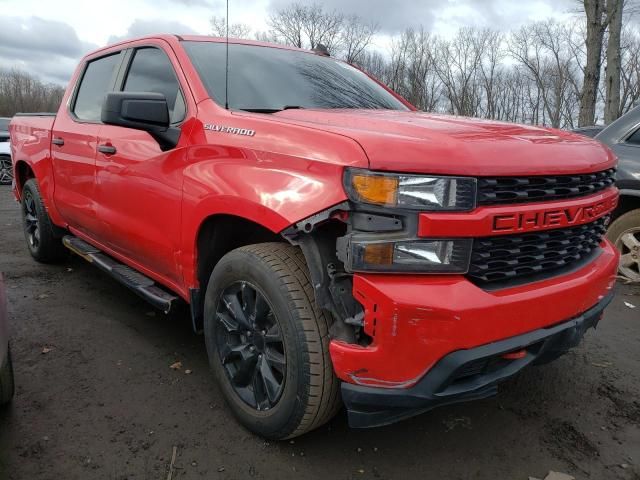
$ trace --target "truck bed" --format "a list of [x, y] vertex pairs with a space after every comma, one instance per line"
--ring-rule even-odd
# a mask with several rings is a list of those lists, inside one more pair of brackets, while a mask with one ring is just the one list
[[11, 147], [14, 163], [24, 158], [39, 159], [50, 155], [52, 129], [55, 121], [56, 113], [17, 113], [13, 118], [9, 126], [9, 130], [11, 138]]

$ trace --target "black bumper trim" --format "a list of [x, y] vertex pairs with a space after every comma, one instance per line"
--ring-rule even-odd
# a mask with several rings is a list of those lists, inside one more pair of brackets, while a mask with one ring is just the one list
[[[585, 313], [563, 323], [471, 349], [456, 351], [444, 357], [413, 387], [406, 389], [371, 388], [342, 382], [342, 397], [347, 408], [350, 426], [356, 428], [376, 427], [391, 424], [441, 406], [486, 398], [497, 394], [497, 384], [514, 375], [528, 365], [546, 363], [557, 358], [579, 344], [586, 331], [597, 326], [604, 308], [610, 303], [614, 295], [613, 291]], [[526, 349], [526, 356], [506, 361], [501, 355]], [[475, 365], [482, 367], [476, 374]]]

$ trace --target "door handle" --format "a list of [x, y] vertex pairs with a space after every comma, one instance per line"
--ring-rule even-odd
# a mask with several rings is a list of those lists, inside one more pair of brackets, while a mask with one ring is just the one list
[[99, 146], [98, 147], [98, 151], [106, 155], [111, 155], [116, 154], [117, 150], [114, 146], [110, 145], [101, 145]]
[[52, 143], [55, 145], [59, 146], [63, 146], [64, 144], [64, 139], [60, 137], [55, 137], [52, 139]]

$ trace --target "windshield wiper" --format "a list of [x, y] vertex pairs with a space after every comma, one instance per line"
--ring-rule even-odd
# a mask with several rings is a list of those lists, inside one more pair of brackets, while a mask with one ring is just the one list
[[238, 110], [245, 111], [255, 113], [261, 113], [270, 114], [275, 113], [286, 110], [293, 109], [304, 109], [304, 107], [295, 105], [286, 105], [279, 109], [275, 108], [241, 108]]
[[264, 113], [268, 114], [275, 113], [281, 111], [281, 109], [277, 109], [259, 108], [241, 108], [237, 110], [255, 113]]

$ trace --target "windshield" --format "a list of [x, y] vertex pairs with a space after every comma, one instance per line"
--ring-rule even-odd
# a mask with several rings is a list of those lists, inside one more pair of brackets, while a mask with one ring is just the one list
[[[349, 108], [407, 110], [404, 104], [361, 71], [347, 64], [327, 57], [299, 51], [249, 45], [229, 44], [229, 57], [228, 104], [230, 109], [273, 112], [288, 108], [311, 108], [326, 109]], [[225, 43], [187, 41], [183, 44], [209, 93], [218, 104], [225, 105]]]
[[8, 131], [8, 127], [11, 119], [9, 118], [0, 118], [0, 131]]

